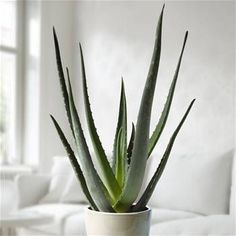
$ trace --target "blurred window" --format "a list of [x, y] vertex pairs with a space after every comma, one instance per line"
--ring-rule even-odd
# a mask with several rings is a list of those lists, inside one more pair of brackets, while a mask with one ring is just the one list
[[20, 54], [20, 31], [19, 27], [20, 19], [20, 11], [21, 7], [20, 0], [0, 0], [0, 164], [5, 164], [10, 163], [14, 164], [20, 161], [20, 153], [16, 156], [17, 146], [17, 136], [16, 132], [18, 124], [17, 122], [20, 118], [16, 111], [19, 104], [17, 94], [17, 88], [20, 78], [21, 71], [20, 66], [22, 60], [19, 58]]

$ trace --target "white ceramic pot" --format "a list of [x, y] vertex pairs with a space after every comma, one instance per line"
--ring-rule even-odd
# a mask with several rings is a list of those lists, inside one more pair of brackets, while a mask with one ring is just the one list
[[114, 213], [100, 212], [92, 210], [88, 208], [86, 210], [85, 217], [86, 231], [88, 236], [96, 235], [97, 236], [138, 236], [136, 235], [148, 236], [150, 227], [151, 210], [149, 207], [145, 210], [140, 212], [124, 213]]

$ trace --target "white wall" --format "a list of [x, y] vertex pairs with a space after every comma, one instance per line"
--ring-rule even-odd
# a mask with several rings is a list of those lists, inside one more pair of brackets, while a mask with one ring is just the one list
[[[25, 99], [26, 103], [25, 118], [25, 148], [24, 157], [27, 163], [31, 164], [35, 164], [39, 163], [39, 168], [43, 171], [48, 171], [51, 165], [53, 156], [66, 154], [58, 137], [50, 118], [49, 114], [53, 114], [67, 134], [69, 129], [67, 125], [67, 121], [60, 89], [55, 56], [52, 29], [55, 26], [61, 46], [61, 50], [63, 57], [64, 66], [69, 66], [73, 77], [74, 59], [74, 30], [74, 9], [75, 2], [57, 1], [42, 1], [38, 2], [39, 6], [34, 5], [38, 1], [32, 2], [30, 0], [28, 4], [38, 8], [39, 12], [39, 23], [40, 27], [39, 32], [39, 37], [40, 37], [38, 70], [39, 76], [33, 73], [30, 73], [30, 68], [27, 69], [28, 73], [26, 77], [26, 92]], [[29, 67], [31, 62], [29, 57], [28, 63]], [[33, 34], [32, 30], [29, 34]]]
[[[70, 133], [60, 91], [55, 60], [52, 32], [52, 25], [56, 27], [60, 43], [64, 64], [69, 66], [77, 98], [77, 102], [85, 131], [87, 130], [82, 99], [78, 46], [80, 40], [84, 50], [90, 97], [94, 116], [100, 136], [106, 150], [110, 152], [112, 148], [118, 110], [120, 87], [120, 77], [124, 75], [128, 105], [129, 126], [133, 120], [135, 123], [143, 87], [146, 77], [152, 52], [155, 28], [163, 2], [119, 1], [115, 2], [99, 1], [40, 1], [41, 21], [40, 78], [33, 83], [35, 94], [39, 93], [39, 102], [32, 95], [28, 111], [32, 116], [36, 109], [39, 114], [36, 124], [37, 132], [33, 132], [29, 124], [27, 133], [28, 143], [37, 147], [29, 149], [26, 154], [29, 160], [33, 154], [38, 156], [41, 170], [46, 172], [50, 168], [52, 156], [66, 153], [49, 118], [49, 113], [53, 113], [68, 135]], [[234, 98], [235, 88], [235, 2], [184, 2], [167, 2], [165, 12], [163, 26], [163, 48], [152, 117], [152, 130], [157, 122], [165, 100], [171, 80], [173, 76], [182, 44], [185, 30], [189, 30], [189, 35], [170, 116], [165, 130], [158, 146], [155, 151], [162, 152], [166, 145], [172, 132], [178, 123], [192, 98], [198, 98], [174, 146], [174, 152], [206, 152], [217, 153], [225, 151], [234, 146], [235, 110], [235, 102]], [[34, 136], [38, 133], [39, 140]], [[29, 114], [28, 121], [32, 118]]]
[[41, 40], [42, 40], [41, 57], [41, 97], [40, 106], [41, 110], [40, 115], [40, 156], [41, 160], [40, 164], [42, 170], [46, 170], [50, 168], [49, 164], [54, 155], [60, 155], [65, 153], [61, 143], [49, 116], [52, 113], [61, 125], [66, 134], [68, 134], [69, 128], [67, 124], [67, 120], [62, 97], [58, 77], [52, 32], [52, 27], [55, 26], [57, 33], [60, 45], [64, 66], [68, 66], [71, 71], [71, 76], [73, 77], [73, 65], [75, 41], [74, 32], [74, 8], [75, 2], [73, 1], [65, 2], [67, 1], [41, 1], [42, 7], [41, 20], [42, 24], [41, 31], [42, 35]]
[[[202, 152], [221, 153], [234, 147], [235, 108], [235, 2], [209, 2], [205, 1], [193, 2], [166, 2], [163, 27], [163, 49], [152, 116], [152, 130], [157, 122], [164, 103], [171, 80], [173, 76], [182, 44], [185, 30], [189, 30], [189, 35], [170, 116], [156, 152], [162, 152], [166, 145], [172, 132], [177, 125], [192, 98], [198, 99], [175, 143], [174, 151], [184, 153]], [[116, 124], [119, 100], [120, 80], [121, 75], [124, 75], [128, 105], [129, 125], [136, 120], [141, 94], [147, 73], [152, 51], [156, 24], [163, 2], [126, 1], [110, 2], [105, 1], [89, 2], [77, 2], [77, 17], [76, 21], [77, 39], [81, 41], [84, 49], [85, 61], [87, 70], [89, 91], [93, 112], [99, 133], [106, 150], [111, 150]], [[81, 114], [84, 118], [84, 111], [80, 102]], [[82, 93], [77, 86], [78, 94]], [[85, 122], [83, 126], [87, 129]]]

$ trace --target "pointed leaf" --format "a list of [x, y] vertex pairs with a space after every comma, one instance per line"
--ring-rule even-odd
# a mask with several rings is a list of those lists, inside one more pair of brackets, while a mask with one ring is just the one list
[[133, 147], [135, 134], [135, 127], [133, 123], [132, 124], [132, 130], [130, 139], [127, 151], [127, 161], [128, 165], [130, 164]]
[[64, 101], [65, 108], [66, 110], [67, 116], [70, 126], [73, 135], [74, 135], [73, 130], [71, 117], [69, 105], [69, 101], [68, 94], [65, 81], [63, 69], [61, 58], [59, 45], [57, 37], [54, 26], [53, 29], [54, 42], [56, 58], [58, 72], [61, 89]]
[[109, 195], [96, 170], [94, 167], [92, 160], [83, 132], [77, 110], [75, 106], [73, 97], [72, 90], [69, 77], [68, 76], [69, 94], [69, 99], [70, 109], [73, 127], [78, 155], [80, 160], [81, 167], [90, 192], [96, 205], [100, 211], [110, 212], [114, 211], [109, 201]]
[[160, 118], [156, 127], [150, 139], [149, 138], [148, 151], [148, 157], [150, 156], [155, 146], [158, 141], [165, 126], [168, 116], [172, 102], [176, 84], [178, 76], [182, 58], [186, 42], [188, 34], [188, 32], [186, 32], [183, 45], [179, 59], [176, 70], [174, 76], [167, 98], [165, 105]]
[[154, 48], [152, 59], [143, 93], [136, 126], [136, 133], [134, 141], [134, 145], [132, 154], [131, 161], [124, 190], [120, 199], [114, 207], [118, 212], [122, 212], [127, 211], [136, 199], [138, 195], [141, 188], [144, 177], [145, 170], [148, 151], [149, 132], [151, 111], [157, 76], [159, 66], [161, 51], [161, 42], [162, 22], [164, 6], [163, 7], [158, 23]]
[[77, 178], [79, 181], [82, 189], [91, 206], [93, 209], [98, 211], [98, 209], [91, 196], [87, 186], [86, 182], [79, 164], [72, 149], [65, 136], [63, 132], [55, 119], [52, 115], [50, 115], [57, 131], [60, 138], [66, 151], [69, 158], [72, 166]]
[[161, 176], [163, 172], [167, 162], [172, 148], [177, 135], [183, 124], [191, 109], [194, 102], [195, 102], [195, 98], [190, 104], [182, 119], [174, 132], [171, 138], [163, 156], [159, 165], [157, 169], [149, 183], [142, 196], [138, 202], [132, 210], [135, 211], [140, 211], [143, 209], [144, 209], [150, 198], [151, 197], [157, 183]]
[[[112, 162], [113, 160], [112, 167], [114, 171], [116, 168], [116, 161], [118, 158], [116, 155], [116, 151], [118, 147], [117, 148], [118, 142], [118, 135], [121, 128], [123, 129], [123, 133], [125, 140], [124, 138], [125, 144], [124, 144], [126, 147], [127, 143], [127, 111], [126, 98], [124, 85], [123, 78], [122, 79], [121, 89], [120, 98], [119, 112], [117, 124], [116, 131], [113, 148], [113, 157]], [[127, 155], [125, 152], [125, 156], [123, 158], [124, 159], [128, 158], [126, 156]]]
[[116, 154], [116, 159], [117, 157], [116, 164], [116, 168], [115, 175], [118, 182], [121, 187], [122, 188], [124, 184], [125, 180], [126, 166], [126, 159], [124, 159], [125, 155], [126, 149], [124, 145], [124, 137], [123, 132], [124, 132], [122, 128], [121, 128], [118, 134], [117, 144], [116, 147], [117, 147]]
[[87, 121], [90, 135], [94, 149], [99, 165], [101, 169], [101, 178], [109, 193], [113, 200], [114, 203], [121, 193], [121, 189], [119, 185], [111, 168], [100, 140], [96, 129], [90, 106], [89, 97], [88, 93], [86, 77], [84, 61], [83, 53], [81, 45], [80, 44], [81, 65], [82, 70], [83, 86], [84, 101], [86, 114]]

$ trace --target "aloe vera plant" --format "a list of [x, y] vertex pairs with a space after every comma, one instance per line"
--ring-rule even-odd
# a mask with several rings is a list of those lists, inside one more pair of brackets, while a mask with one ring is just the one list
[[188, 32], [186, 32], [178, 63], [161, 116], [151, 136], [149, 136], [150, 122], [152, 105], [155, 89], [161, 53], [162, 29], [162, 22], [164, 10], [164, 5], [158, 21], [156, 32], [154, 49], [148, 74], [143, 92], [136, 126], [132, 123], [132, 132], [129, 142], [127, 139], [127, 108], [124, 82], [122, 78], [119, 113], [113, 148], [112, 164], [110, 165], [96, 129], [90, 105], [84, 59], [83, 53], [81, 45], [79, 45], [81, 60], [83, 92], [86, 117], [95, 155], [98, 161], [100, 170], [99, 175], [94, 165], [91, 156], [82, 128], [80, 120], [73, 97], [73, 93], [70, 80], [69, 70], [66, 68], [66, 80], [64, 73], [58, 41], [55, 29], [53, 30], [56, 58], [59, 77], [65, 107], [68, 120], [77, 149], [73, 151], [62, 130], [53, 116], [51, 117], [54, 124], [67, 153], [82, 189], [92, 209], [97, 211], [112, 212], [120, 212], [141, 211], [145, 208], [165, 167], [175, 140], [192, 107], [195, 100], [192, 100], [179, 124], [173, 133], [167, 146], [160, 163], [140, 199], [137, 199], [144, 177], [145, 170], [148, 159], [157, 143], [166, 124], [172, 102], [179, 71], [184, 50], [188, 35]]

